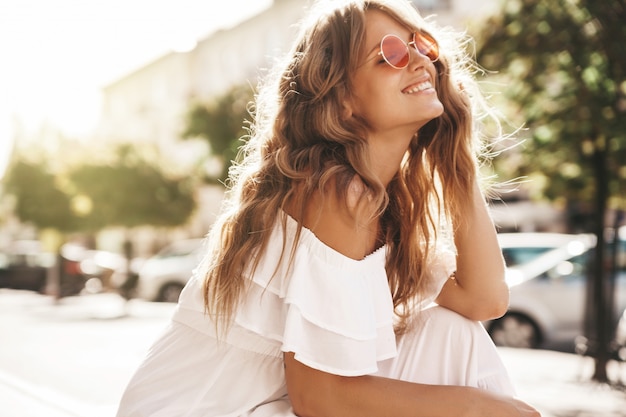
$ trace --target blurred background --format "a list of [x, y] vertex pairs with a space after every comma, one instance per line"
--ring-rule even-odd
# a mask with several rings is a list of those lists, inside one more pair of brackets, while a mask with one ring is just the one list
[[[310, 0], [233, 0], [222, 3], [206, 0], [90, 0], [1, 0], [0, 15], [0, 227], [0, 334], [18, 336], [0, 341], [0, 387], [0, 401], [16, 408], [15, 416], [58, 415], [108, 415], [132, 371], [167, 318], [201, 253], [202, 240], [220, 210], [226, 173], [247, 132], [248, 106], [259, 78], [290, 45], [297, 24]], [[540, 396], [544, 409], [556, 416], [626, 416], [624, 395], [626, 348], [626, 23], [626, 0], [481, 0], [413, 0], [423, 15], [474, 38], [465, 45], [477, 60], [476, 75], [491, 105], [503, 120], [502, 131], [487, 123], [488, 150], [495, 158], [483, 168], [496, 184], [490, 204], [507, 264], [512, 303], [506, 316], [484, 325], [510, 361], [531, 360], [517, 370], [539, 369], [546, 357], [518, 356], [525, 352], [567, 355], [556, 372], [578, 383], [591, 382], [607, 388], [615, 409], [600, 411], [595, 402], [554, 404]], [[95, 373], [108, 382], [98, 395], [77, 392]], [[26, 351], [33, 365], [23, 366]]]

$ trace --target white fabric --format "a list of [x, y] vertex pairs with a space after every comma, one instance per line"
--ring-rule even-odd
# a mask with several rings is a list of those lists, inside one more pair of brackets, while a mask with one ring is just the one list
[[[303, 229], [291, 266], [287, 266], [297, 223], [287, 216], [285, 256], [282, 257], [283, 228], [280, 222], [275, 227], [267, 249], [254, 275], [250, 277], [251, 286], [228, 334], [218, 342], [214, 332], [214, 323], [204, 313], [200, 278], [196, 272], [185, 288], [171, 322], [155, 343], [129, 383], [119, 406], [117, 417], [178, 417], [293, 416], [287, 396], [281, 352], [294, 352], [298, 361], [325, 372], [349, 376], [373, 374], [424, 382], [468, 385], [508, 392], [510, 386], [492, 343], [482, 327], [442, 308], [430, 309], [417, 317], [410, 333], [396, 341], [393, 331], [393, 308], [385, 270], [385, 247], [359, 261], [345, 257], [322, 243], [308, 229]], [[454, 268], [453, 252], [436, 249], [427, 268], [431, 275], [431, 293], [425, 295], [425, 302], [433, 300]]]
[[438, 306], [435, 306], [424, 310], [414, 318], [410, 331], [400, 337], [398, 341], [398, 356], [379, 364], [378, 375], [412, 382], [428, 384], [469, 386], [483, 389], [502, 394], [513, 396], [515, 390], [499, 357], [494, 344], [481, 323], [471, 321], [454, 312]]

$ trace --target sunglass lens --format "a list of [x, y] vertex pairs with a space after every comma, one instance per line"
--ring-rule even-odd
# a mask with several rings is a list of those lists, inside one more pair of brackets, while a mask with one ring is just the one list
[[381, 41], [381, 50], [383, 58], [393, 67], [399, 69], [404, 68], [408, 65], [409, 59], [409, 52], [406, 43], [396, 36], [394, 35], [388, 35]]
[[428, 35], [423, 33], [416, 32], [414, 35], [414, 43], [417, 49], [421, 54], [427, 56], [432, 62], [436, 61], [439, 57], [439, 47], [435, 39]]

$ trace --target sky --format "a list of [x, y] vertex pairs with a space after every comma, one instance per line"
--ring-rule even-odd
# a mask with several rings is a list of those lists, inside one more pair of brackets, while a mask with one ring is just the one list
[[69, 135], [78, 135], [88, 132], [95, 124], [99, 114], [100, 88], [171, 51], [186, 51], [194, 47], [196, 41], [219, 29], [232, 26], [269, 6], [270, 0], [0, 0], [0, 178], [2, 174], [3, 155], [6, 155], [15, 117], [28, 129], [36, 129], [44, 120], [56, 126]]

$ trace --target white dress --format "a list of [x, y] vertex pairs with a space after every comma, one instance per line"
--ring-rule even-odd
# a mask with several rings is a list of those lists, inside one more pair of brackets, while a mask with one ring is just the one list
[[[202, 278], [195, 273], [183, 291], [171, 321], [150, 349], [146, 357], [129, 382], [119, 405], [117, 417], [235, 417], [294, 416], [287, 395], [282, 356], [284, 352], [294, 352], [297, 360], [313, 368], [338, 375], [353, 376], [372, 374], [424, 383], [475, 386], [513, 396], [513, 389], [495, 348], [482, 326], [441, 307], [430, 307], [415, 316], [411, 331], [397, 340], [393, 330], [394, 319], [392, 302], [385, 271], [386, 248], [382, 248], [359, 261], [344, 256], [324, 244], [309, 230], [303, 228], [291, 267], [284, 261], [277, 267], [283, 240], [282, 225], [278, 220], [266, 251], [260, 262], [245, 300], [237, 312], [233, 326], [226, 336], [215, 337], [214, 323], [203, 313]], [[431, 291], [426, 301], [432, 301], [454, 268], [454, 253], [438, 250], [429, 265]], [[296, 222], [287, 216], [287, 249], [295, 236]]]

